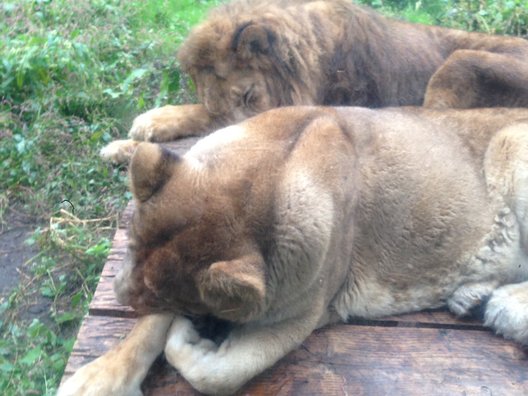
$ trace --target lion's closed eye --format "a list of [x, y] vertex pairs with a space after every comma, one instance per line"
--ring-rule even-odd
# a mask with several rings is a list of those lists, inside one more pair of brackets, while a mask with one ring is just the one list
[[255, 94], [254, 85], [250, 85], [252, 86], [248, 87], [244, 94], [243, 93], [242, 100], [243, 104], [247, 107], [252, 103], [255, 101]]

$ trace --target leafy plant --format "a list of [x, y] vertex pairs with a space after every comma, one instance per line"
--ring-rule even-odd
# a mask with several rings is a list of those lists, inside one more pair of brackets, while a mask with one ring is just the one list
[[126, 184], [126, 168], [104, 164], [98, 157], [98, 150], [110, 141], [125, 134], [133, 117], [148, 108], [180, 100], [182, 80], [174, 54], [189, 28], [217, 1], [151, 1], [89, 0], [77, 2], [69, 0], [19, 0], [0, 3], [0, 227], [9, 227], [12, 213], [20, 212], [32, 218], [36, 228], [28, 243], [38, 254], [20, 266], [21, 280], [20, 285], [0, 299], [0, 395], [54, 394], [73, 344], [77, 327], [86, 311], [108, 252], [119, 214], [130, 197]]
[[478, 31], [495, 34], [509, 34], [521, 36], [528, 36], [528, 0], [432, 0], [428, 1], [418, 0], [365, 0], [359, 2], [382, 10], [392, 15], [398, 15], [409, 21], [427, 24], [435, 24], [472, 31]]

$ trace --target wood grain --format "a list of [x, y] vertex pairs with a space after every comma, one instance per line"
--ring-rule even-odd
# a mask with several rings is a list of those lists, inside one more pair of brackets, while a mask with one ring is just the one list
[[[528, 352], [516, 344], [500, 338], [487, 331], [342, 325], [335, 325], [316, 331], [296, 350], [289, 354], [274, 366], [253, 380], [238, 393], [242, 395], [426, 395], [526, 395], [528, 390]], [[134, 319], [89, 316], [85, 320], [65, 373], [65, 378], [82, 365], [87, 363], [118, 343], [133, 325]], [[193, 395], [197, 394], [181, 376], [164, 361], [160, 360], [153, 367], [143, 385], [145, 395]]]

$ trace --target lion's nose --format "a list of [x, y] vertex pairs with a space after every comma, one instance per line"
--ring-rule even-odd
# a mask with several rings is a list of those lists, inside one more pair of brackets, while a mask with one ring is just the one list
[[213, 97], [210, 88], [206, 88], [204, 91], [203, 104], [211, 115], [219, 116], [227, 113], [229, 108], [230, 98], [226, 97]]

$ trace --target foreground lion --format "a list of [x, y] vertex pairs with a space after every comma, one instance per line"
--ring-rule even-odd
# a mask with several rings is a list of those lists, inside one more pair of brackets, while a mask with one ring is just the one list
[[[198, 390], [205, 393], [231, 393], [301, 344], [315, 328], [351, 317], [374, 318], [446, 305], [459, 316], [483, 304], [485, 324], [504, 336], [528, 345], [528, 109], [434, 110], [408, 108], [377, 110], [354, 108], [324, 108], [294, 107], [273, 110], [203, 138], [182, 158], [151, 143], [142, 143], [131, 160], [130, 177], [137, 208], [130, 228], [129, 256], [114, 285], [119, 300], [145, 314], [122, 345], [76, 372], [61, 388], [59, 395], [136, 395], [152, 360], [164, 349], [168, 361]], [[200, 337], [190, 321], [180, 314], [209, 315], [232, 322], [233, 328], [221, 345]]]
[[179, 50], [180, 67], [191, 76], [196, 86], [200, 105], [167, 106], [149, 111], [135, 119], [130, 134], [132, 141], [119, 141], [103, 149], [102, 156], [115, 161], [126, 160], [140, 140], [169, 141], [182, 136], [207, 133], [272, 108], [289, 105], [350, 105], [372, 107], [419, 105], [438, 108], [509, 107], [528, 107], [528, 41], [519, 38], [492, 36], [437, 27], [412, 24], [386, 18], [368, 9], [355, 5], [349, 0], [307, 1], [293, 0], [249, 1], [245, 0], [221, 6], [190, 34]]

